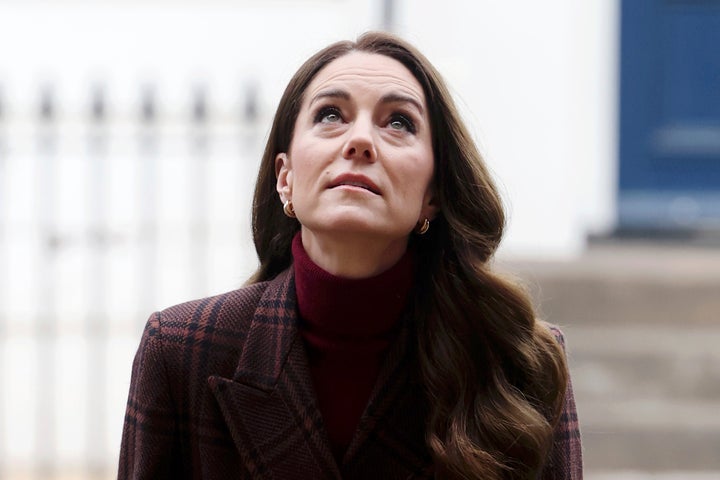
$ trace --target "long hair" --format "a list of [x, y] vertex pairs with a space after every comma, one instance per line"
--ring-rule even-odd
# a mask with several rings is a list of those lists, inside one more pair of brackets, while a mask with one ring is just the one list
[[258, 175], [253, 204], [253, 236], [260, 264], [249, 283], [271, 279], [291, 265], [291, 240], [300, 227], [297, 221], [284, 216], [276, 192], [275, 155], [288, 151], [305, 89], [317, 73], [333, 60], [354, 51], [381, 54], [401, 62], [423, 87], [430, 119], [435, 167], [434, 186], [440, 210], [427, 234], [411, 239], [418, 252], [417, 278], [413, 296], [420, 368], [430, 409], [426, 425], [426, 443], [436, 463], [439, 479], [531, 479], [541, 471], [552, 446], [552, 433], [562, 407], [567, 381], [567, 369], [562, 351], [551, 332], [536, 319], [531, 303], [523, 290], [493, 272], [488, 264], [502, 237], [505, 219], [499, 195], [481, 156], [458, 113], [441, 76], [421, 53], [399, 38], [385, 33], [371, 32], [360, 36], [356, 42], [343, 41], [330, 45], [307, 60], [289, 82], [277, 109]]

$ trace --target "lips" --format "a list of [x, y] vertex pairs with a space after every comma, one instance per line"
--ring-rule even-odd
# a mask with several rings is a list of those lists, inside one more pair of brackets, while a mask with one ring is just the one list
[[342, 186], [351, 186], [365, 189], [377, 195], [380, 195], [380, 190], [370, 179], [362, 175], [352, 174], [342, 174], [335, 178], [330, 184], [329, 188], [334, 188]]

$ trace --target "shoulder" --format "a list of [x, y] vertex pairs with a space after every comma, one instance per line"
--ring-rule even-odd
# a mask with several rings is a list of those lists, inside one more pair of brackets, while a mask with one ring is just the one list
[[[187, 355], [187, 351], [213, 350], [217, 347], [227, 346], [239, 343], [244, 337], [266, 291], [276, 280], [245, 286], [235, 290], [214, 296], [189, 301], [166, 308], [151, 315], [147, 322], [143, 336], [145, 342], [154, 343], [163, 353], [163, 357], [172, 357], [176, 354]], [[220, 348], [220, 352], [226, 349]]]
[[535, 321], [540, 327], [545, 329], [550, 332], [553, 337], [564, 349], [565, 347], [565, 338], [564, 334], [559, 326], [550, 323], [539, 319]]
[[263, 311], [263, 299], [279, 281], [277, 277], [270, 281], [253, 284], [222, 294], [181, 303], [152, 314], [146, 324], [136, 359], [137, 369], [164, 372], [164, 379], [175, 391], [195, 391], [202, 388], [208, 375], [215, 374], [231, 376], [240, 357], [250, 326], [258, 311]]
[[[553, 447], [546, 466], [541, 477], [544, 480], [581, 480], [583, 475], [582, 446], [578, 417], [571, 379], [568, 372], [567, 380], [562, 407], [555, 426]], [[561, 329], [556, 325], [538, 319], [538, 325], [547, 330], [561, 347], [564, 353], [565, 347], [565, 337]]]
[[251, 316], [267, 286], [268, 282], [263, 282], [246, 286], [232, 291], [209, 297], [189, 301], [163, 309], [155, 314], [157, 320], [165, 329], [178, 328], [185, 330], [191, 326], [197, 328], [234, 319], [239, 319]]

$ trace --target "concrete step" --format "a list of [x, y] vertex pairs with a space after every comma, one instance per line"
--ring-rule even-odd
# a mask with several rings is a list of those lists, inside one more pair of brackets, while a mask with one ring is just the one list
[[605, 471], [585, 473], [584, 480], [720, 480], [720, 471], [710, 471], [706, 472], [702, 471], [683, 471], [677, 470], [666, 472], [652, 472], [629, 470], [619, 470], [614, 471]]
[[679, 479], [677, 472], [684, 472], [688, 478], [720, 478], [720, 248], [689, 247], [681, 245], [611, 243], [592, 246], [582, 258], [569, 262], [531, 262], [497, 263], [501, 269], [522, 280], [529, 288], [544, 319], [561, 326], [567, 337], [569, 358], [583, 436], [587, 478], [627, 478], [627, 471]]
[[690, 472], [717, 472], [715, 478], [720, 480], [720, 432], [677, 430], [652, 431], [636, 429], [615, 430], [611, 429], [601, 430], [583, 429], [583, 446], [585, 469], [587, 473], [630, 470], [662, 473], [682, 470]]
[[581, 258], [572, 261], [498, 262], [498, 267], [521, 280], [533, 295], [543, 317], [555, 323], [569, 325], [586, 324], [609, 325], [645, 324], [654, 325], [662, 324], [682, 326], [699, 325], [720, 325], [720, 248], [688, 247], [684, 246], [628, 243], [614, 243], [591, 246]]
[[720, 470], [720, 347], [720, 328], [683, 329], [666, 326], [652, 327], [643, 326], [623, 327], [612, 325], [608, 327], [590, 326], [567, 326], [565, 330], [576, 397], [583, 434], [587, 471], [628, 469], [656, 471], [689, 470]]
[[[626, 326], [579, 326], [567, 325], [564, 329], [568, 345], [568, 354], [574, 373], [576, 393], [588, 399], [599, 401], [614, 400], [661, 399], [671, 402], [693, 401], [700, 402], [720, 402], [720, 327], [681, 328], [661, 325], [650, 328], [642, 325]], [[720, 420], [720, 407], [717, 413]]]

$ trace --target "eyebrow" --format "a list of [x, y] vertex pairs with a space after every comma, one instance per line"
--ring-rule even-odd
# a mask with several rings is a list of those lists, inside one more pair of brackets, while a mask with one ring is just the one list
[[420, 102], [413, 98], [409, 96], [400, 94], [393, 93], [389, 93], [380, 98], [380, 103], [408, 103], [414, 106], [418, 110], [421, 115], [425, 112]]
[[[406, 95], [395, 93], [388, 93], [380, 98], [380, 103], [386, 104], [389, 103], [408, 103], [414, 106], [420, 113], [421, 115], [425, 112], [422, 104], [412, 97]], [[313, 97], [310, 103], [310, 105], [323, 98], [338, 98], [344, 100], [350, 100], [351, 96], [347, 91], [339, 89], [332, 89], [319, 92]]]
[[315, 95], [312, 99], [310, 104], [312, 104], [319, 100], [323, 98], [339, 98], [345, 100], [350, 100], [350, 94], [343, 90], [337, 89], [328, 90], [322, 91]]

